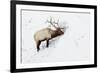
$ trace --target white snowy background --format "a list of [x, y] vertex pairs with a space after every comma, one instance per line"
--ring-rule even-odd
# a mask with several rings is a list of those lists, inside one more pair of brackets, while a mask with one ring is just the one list
[[[32, 63], [39, 63], [58, 62], [75, 61], [86, 61], [90, 60], [90, 39], [89, 41], [90, 33], [90, 14], [88, 13], [81, 13], [59, 12], [54, 12], [38, 11], [31, 11], [23, 10], [22, 13], [22, 62], [23, 64]], [[51, 24], [46, 23], [46, 20], [49, 19], [50, 15], [51, 16], [56, 20], [59, 19], [59, 24], [64, 25], [69, 27], [63, 35], [59, 37], [59, 40], [57, 39], [53, 42], [51, 39], [49, 48], [46, 48], [45, 46], [45, 42], [42, 43], [40, 47], [42, 47], [41, 48], [40, 52], [37, 52], [35, 40], [34, 42], [34, 33], [39, 30], [49, 26]]]

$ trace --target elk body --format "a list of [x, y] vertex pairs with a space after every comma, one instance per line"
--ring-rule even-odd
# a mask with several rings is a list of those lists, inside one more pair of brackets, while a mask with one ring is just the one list
[[49, 22], [47, 19], [47, 22], [51, 24], [55, 29], [56, 30], [54, 30], [50, 28], [45, 28], [38, 31], [34, 34], [34, 39], [36, 43], [37, 51], [41, 50], [40, 49], [40, 45], [42, 41], [46, 41], [46, 47], [50, 46], [49, 45], [49, 40], [53, 39], [54, 38], [63, 34], [65, 33], [60, 29], [64, 29], [59, 27], [60, 26], [55, 26], [54, 24], [57, 24], [58, 25], [58, 22], [52, 22], [52, 17]]

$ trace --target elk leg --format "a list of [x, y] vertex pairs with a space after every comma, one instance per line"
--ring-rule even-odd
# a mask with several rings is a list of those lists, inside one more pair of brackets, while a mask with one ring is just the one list
[[49, 40], [47, 40], [47, 44], [46, 47], [50, 46], [49, 45]]
[[41, 50], [40, 49], [40, 47], [39, 47], [41, 43], [41, 41], [38, 41], [37, 46], [37, 51]]

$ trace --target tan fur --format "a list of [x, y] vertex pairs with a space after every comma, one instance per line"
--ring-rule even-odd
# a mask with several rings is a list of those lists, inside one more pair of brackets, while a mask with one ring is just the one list
[[47, 28], [43, 29], [42, 29], [38, 31], [34, 34], [34, 38], [37, 43], [40, 39], [41, 42], [41, 40], [50, 39], [51, 37], [51, 29]]

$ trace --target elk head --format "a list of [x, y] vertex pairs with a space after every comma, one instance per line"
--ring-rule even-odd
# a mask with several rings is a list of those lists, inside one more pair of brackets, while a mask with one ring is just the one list
[[[53, 21], [51, 16], [49, 21], [48, 19], [47, 22], [51, 24], [55, 29], [55, 35], [58, 36], [64, 34], [64, 31], [62, 30], [66, 29], [64, 27], [60, 27], [59, 24], [59, 18], [57, 21]], [[55, 24], [56, 24], [56, 25], [55, 26]]]

